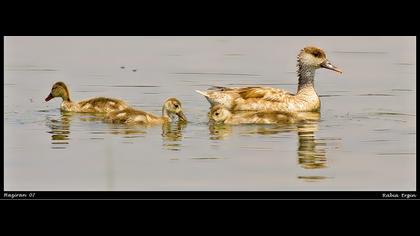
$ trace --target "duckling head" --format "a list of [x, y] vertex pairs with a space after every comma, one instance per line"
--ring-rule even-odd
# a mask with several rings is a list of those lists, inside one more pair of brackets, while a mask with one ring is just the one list
[[182, 121], [187, 121], [187, 119], [182, 110], [182, 106], [180, 101], [178, 99], [174, 98], [170, 98], [166, 100], [162, 108], [162, 112], [163, 116], [170, 117], [176, 116]]
[[226, 108], [221, 105], [216, 105], [214, 106], [213, 106], [210, 112], [210, 118], [217, 123], [222, 123], [230, 117], [232, 116], [231, 112]]
[[309, 46], [304, 48], [299, 52], [298, 59], [299, 66], [307, 67], [316, 69], [321, 68], [323, 68], [335, 71], [341, 74], [342, 72], [340, 69], [330, 63], [326, 56], [325, 52], [320, 48], [311, 46]]
[[53, 86], [50, 93], [45, 99], [45, 101], [48, 101], [56, 97], [60, 97], [65, 101], [70, 101], [69, 92], [67, 86], [62, 82], [56, 82]]

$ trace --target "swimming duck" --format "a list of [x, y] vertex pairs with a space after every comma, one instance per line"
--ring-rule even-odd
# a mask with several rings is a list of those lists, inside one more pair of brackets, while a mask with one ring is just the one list
[[278, 112], [269, 112], [249, 111], [245, 111], [231, 112], [229, 109], [219, 104], [214, 106], [213, 106], [210, 112], [210, 120], [211, 120], [217, 123], [232, 124], [266, 124], [289, 123], [293, 123], [297, 121], [297, 117], [294, 113]]
[[209, 113], [209, 119], [217, 123], [232, 124], [265, 124], [294, 123], [302, 121], [319, 121], [320, 117], [320, 112], [299, 112], [295, 113], [279, 111], [239, 111], [233, 112], [228, 109], [222, 105], [219, 104], [212, 107], [211, 111]]
[[73, 112], [103, 113], [108, 112], [119, 110], [122, 110], [129, 107], [127, 103], [122, 100], [111, 98], [100, 97], [84, 100], [77, 102], [73, 102], [70, 98], [68, 87], [62, 82], [56, 82], [53, 86], [49, 95], [45, 99], [46, 102], [56, 97], [61, 97], [63, 101], [62, 102], [60, 107], [62, 111]]
[[293, 94], [285, 90], [276, 88], [264, 87], [245, 87], [239, 88], [213, 87], [206, 91], [195, 91], [204, 95], [212, 106], [219, 104], [233, 111], [274, 111], [295, 112], [316, 111], [320, 111], [320, 100], [314, 88], [314, 83], [315, 71], [320, 68], [323, 68], [335, 71], [341, 74], [343, 72], [327, 60], [325, 52], [319, 48], [310, 46], [302, 49], [298, 55], [298, 86], [297, 93]]
[[113, 123], [136, 124], [160, 124], [172, 121], [175, 116], [177, 116], [179, 120], [183, 121], [187, 121], [187, 119], [183, 113], [181, 103], [178, 99], [174, 98], [168, 98], [164, 103], [162, 107], [162, 115], [161, 117], [139, 110], [132, 108], [127, 108], [119, 111], [115, 111], [108, 113], [105, 117], [105, 121]]

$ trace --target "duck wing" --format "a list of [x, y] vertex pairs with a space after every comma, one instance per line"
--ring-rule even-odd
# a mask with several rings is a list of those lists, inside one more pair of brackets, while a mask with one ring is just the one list
[[79, 107], [85, 112], [107, 112], [124, 109], [128, 107], [127, 103], [121, 100], [112, 98], [100, 97], [96, 97], [98, 98], [93, 98], [85, 100], [78, 102]]
[[229, 109], [244, 110], [261, 110], [259, 109], [267, 110], [264, 108], [254, 107], [254, 103], [262, 103], [263, 106], [267, 106], [263, 103], [277, 102], [282, 103], [287, 103], [290, 98], [293, 94], [285, 90], [281, 89], [265, 87], [235, 87], [231, 88], [225, 87], [214, 86], [205, 91], [206, 92], [195, 90], [199, 93], [206, 97], [206, 98], [212, 106], [219, 104]]
[[286, 102], [289, 97], [294, 95], [288, 91], [282, 89], [265, 87], [247, 87], [245, 88], [240, 88], [238, 89], [238, 93], [241, 98], [245, 100], [252, 99], [259, 99], [268, 101], [273, 102]]
[[152, 118], [156, 118], [156, 117], [146, 112], [139, 110], [138, 110], [131, 108], [127, 108], [125, 109], [111, 112], [106, 115], [105, 119], [107, 122], [116, 123], [146, 123]]

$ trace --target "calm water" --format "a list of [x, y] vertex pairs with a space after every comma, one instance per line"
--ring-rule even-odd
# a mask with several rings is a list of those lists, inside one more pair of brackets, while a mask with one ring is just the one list
[[[415, 190], [416, 162], [416, 101], [416, 48], [415, 37], [5, 37], [4, 125], [5, 129], [5, 190], [275, 190]], [[208, 124], [208, 102], [193, 90], [204, 90], [210, 86], [243, 86], [256, 85], [276, 87], [296, 92], [296, 57], [299, 50], [306, 45], [316, 45], [325, 49], [331, 62], [343, 69], [344, 75], [318, 69], [316, 76], [316, 89], [322, 100], [321, 120], [296, 125], [253, 125], [233, 126]], [[58, 98], [46, 103], [44, 99], [55, 81], [67, 82], [73, 100], [102, 96], [121, 98], [137, 108], [160, 115], [163, 100], [174, 96], [181, 100], [189, 123], [183, 124], [175, 122], [166, 126], [144, 127], [131, 127], [103, 123], [100, 116], [81, 114], [60, 114]]]

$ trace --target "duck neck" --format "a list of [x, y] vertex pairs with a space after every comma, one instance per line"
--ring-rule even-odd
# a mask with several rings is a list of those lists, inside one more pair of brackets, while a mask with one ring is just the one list
[[224, 123], [232, 123], [234, 119], [233, 118], [232, 112], [231, 114], [230, 111], [227, 115], [227, 117], [224, 121]]
[[314, 82], [315, 72], [316, 68], [309, 66], [305, 66], [300, 63], [298, 63], [298, 86], [297, 93], [306, 88], [314, 89]]
[[66, 88], [68, 87], [64, 85], [63, 88], [64, 91], [62, 93], [62, 97], [63, 101], [70, 102], [72, 102], [70, 98], [70, 93], [68, 88]]
[[72, 101], [68, 95], [63, 95], [62, 98], [63, 102], [62, 100], [62, 104], [65, 104], [65, 106], [69, 107], [74, 105]]
[[63, 101], [66, 102], [70, 102], [71, 103], [72, 102], [69, 95], [66, 95], [62, 96]]
[[164, 105], [162, 108], [162, 115], [163, 119], [168, 120], [166, 121], [170, 122], [172, 121], [170, 116], [167, 110], [167, 108], [166, 110]]

